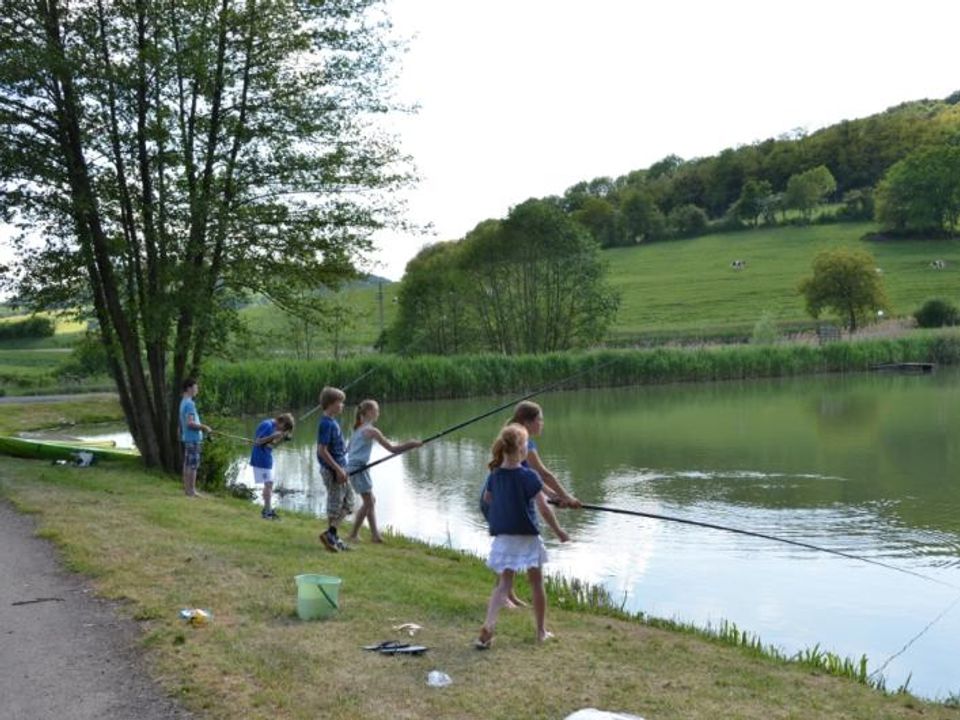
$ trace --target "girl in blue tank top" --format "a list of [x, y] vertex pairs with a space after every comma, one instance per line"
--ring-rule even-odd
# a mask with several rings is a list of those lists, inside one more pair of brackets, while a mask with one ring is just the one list
[[375, 511], [376, 500], [372, 491], [372, 481], [368, 470], [362, 469], [369, 464], [373, 443], [376, 442], [391, 453], [397, 454], [422, 446], [421, 441], [413, 440], [397, 445], [392, 444], [374, 425], [380, 414], [379, 405], [375, 400], [369, 399], [363, 401], [358, 405], [355, 418], [354, 429], [347, 446], [347, 459], [345, 468], [355, 492], [361, 494], [362, 504], [356, 514], [348, 541], [358, 541], [360, 529], [365, 519], [369, 524], [372, 542], [377, 543], [383, 542], [377, 526]]

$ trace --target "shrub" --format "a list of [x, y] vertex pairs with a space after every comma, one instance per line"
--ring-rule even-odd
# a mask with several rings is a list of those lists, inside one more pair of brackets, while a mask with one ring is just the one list
[[773, 313], [764, 310], [753, 329], [751, 337], [751, 344], [760, 345], [771, 345], [776, 343], [779, 338], [779, 331]]
[[926, 328], [949, 326], [960, 324], [960, 311], [949, 301], [935, 298], [925, 302], [921, 308], [913, 314], [919, 327]]
[[209, 492], [220, 492], [226, 490], [239, 469], [240, 460], [238, 458], [235, 445], [224, 439], [208, 440], [203, 443], [201, 458], [196, 480], [197, 488]]
[[32, 338], [44, 338], [53, 336], [55, 331], [55, 321], [45, 317], [34, 316], [24, 320], [0, 323], [0, 340], [6, 340]]

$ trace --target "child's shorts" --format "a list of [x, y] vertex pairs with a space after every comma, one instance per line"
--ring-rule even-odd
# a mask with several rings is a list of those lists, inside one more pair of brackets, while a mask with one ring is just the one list
[[338, 522], [351, 514], [354, 508], [355, 496], [353, 488], [349, 480], [343, 483], [337, 482], [336, 475], [333, 470], [321, 463], [321, 474], [327, 493], [327, 517]]
[[487, 561], [488, 567], [498, 574], [506, 570], [518, 572], [541, 567], [548, 559], [546, 549], [539, 535], [498, 535], [493, 538], [490, 554]]
[[273, 484], [273, 468], [267, 468], [253, 467], [254, 481], [257, 485], [264, 484]]
[[201, 448], [200, 443], [195, 443], [187, 442], [183, 444], [184, 448], [184, 460], [183, 464], [186, 469], [196, 469], [199, 467], [201, 452]]
[[372, 492], [372, 480], [368, 471], [366, 470], [350, 475], [351, 470], [347, 469], [349, 480], [352, 485], [355, 492], [360, 494]]

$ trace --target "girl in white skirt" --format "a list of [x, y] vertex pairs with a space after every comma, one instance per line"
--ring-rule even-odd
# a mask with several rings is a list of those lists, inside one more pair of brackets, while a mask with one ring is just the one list
[[487, 649], [491, 645], [498, 616], [501, 609], [509, 604], [515, 572], [526, 571], [532, 591], [534, 615], [538, 642], [553, 636], [545, 628], [546, 599], [543, 582], [542, 565], [547, 559], [547, 552], [540, 537], [535, 503], [541, 514], [561, 542], [569, 540], [567, 533], [560, 527], [542, 492], [543, 484], [537, 473], [521, 464], [526, 457], [528, 434], [523, 426], [511, 423], [502, 429], [492, 448], [493, 458], [489, 465], [491, 471], [484, 486], [483, 499], [489, 506], [488, 524], [490, 534], [494, 536], [487, 565], [499, 575], [499, 581], [489, 600], [486, 618], [475, 644], [478, 649]]

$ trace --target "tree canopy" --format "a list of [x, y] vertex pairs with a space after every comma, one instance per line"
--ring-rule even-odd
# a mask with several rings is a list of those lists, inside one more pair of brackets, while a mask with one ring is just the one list
[[134, 439], [148, 464], [177, 468], [176, 405], [181, 378], [196, 374], [229, 321], [231, 295], [250, 290], [266, 294], [283, 307], [292, 305], [305, 289], [340, 282], [368, 250], [370, 233], [396, 217], [391, 192], [408, 181], [408, 171], [391, 138], [378, 131], [374, 118], [393, 109], [388, 82], [395, 47], [380, 0], [333, 0], [321, 3], [290, 0], [133, 0], [123, 3], [1, 0], [0, 13], [0, 211], [24, 231], [18, 241], [22, 261], [5, 278], [20, 300], [37, 306], [91, 307]]
[[813, 262], [813, 275], [800, 282], [799, 290], [805, 299], [808, 311], [814, 318], [818, 318], [824, 310], [831, 310], [840, 316], [850, 332], [874, 317], [876, 312], [887, 308], [888, 304], [881, 277], [876, 268], [876, 261], [868, 252], [860, 250], [836, 249], [818, 253]]

